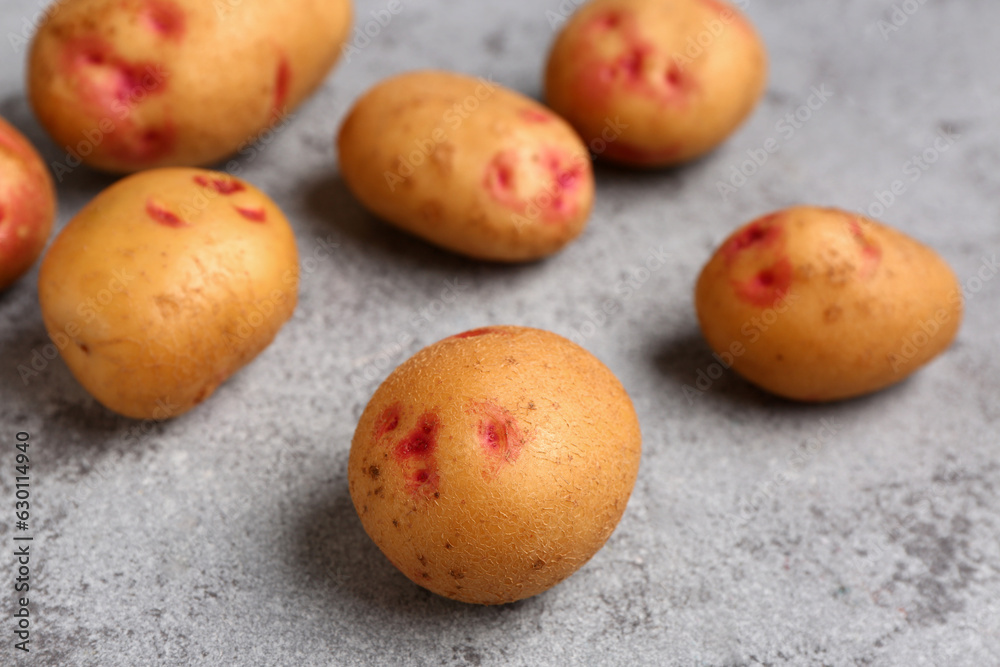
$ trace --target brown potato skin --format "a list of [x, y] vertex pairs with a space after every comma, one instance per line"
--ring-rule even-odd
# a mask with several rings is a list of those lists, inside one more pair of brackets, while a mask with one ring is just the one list
[[[550, 588], [580, 568], [607, 540], [623, 514], [638, 472], [642, 439], [632, 403], [614, 375], [588, 352], [554, 333], [521, 327], [495, 326], [460, 334], [427, 347], [396, 369], [375, 393], [361, 417], [352, 443], [348, 473], [350, 492], [364, 528], [390, 561], [414, 582], [438, 594], [469, 603], [500, 604], [532, 596]], [[434, 420], [430, 446], [422, 448], [413, 445], [429, 419]], [[420, 483], [421, 470], [431, 473]]]
[[[380, 82], [357, 101], [342, 126], [337, 141], [342, 175], [353, 193], [370, 211], [398, 227], [442, 247], [478, 259], [509, 262], [537, 260], [557, 251], [583, 232], [593, 204], [594, 182], [590, 155], [572, 128], [543, 105], [491, 82], [441, 71], [414, 71]], [[505, 170], [504, 184], [495, 178], [501, 168]], [[562, 209], [554, 201], [561, 198]]]
[[747, 118], [764, 92], [767, 73], [767, 57], [763, 43], [748, 20], [736, 8], [721, 0], [590, 0], [572, 16], [557, 37], [547, 62], [545, 88], [547, 102], [576, 128], [593, 151], [612, 161], [636, 167], [661, 167], [679, 164], [703, 155], [724, 141]]
[[298, 257], [292, 230], [278, 207], [265, 195], [247, 183], [223, 173], [187, 168], [170, 168], [143, 172], [114, 183], [79, 212], [58, 235], [41, 264], [39, 294], [46, 329], [75, 377], [99, 402], [114, 411], [132, 418], [162, 420], [182, 414], [209, 397], [219, 385], [268, 346], [296, 306], [299, 280]]
[[350, 0], [292, 0], [285, 2], [263, 2], [256, 0], [67, 0], [48, 15], [32, 41], [28, 69], [29, 98], [37, 116], [56, 143], [88, 164], [110, 172], [127, 173], [155, 167], [208, 165], [251, 143], [309, 96], [318, 87], [339, 56], [352, 22]]
[[0, 291], [4, 290], [29, 270], [42, 251], [51, 232], [56, 211], [56, 196], [52, 179], [46, 166], [33, 146], [21, 133], [0, 117]]
[[729, 237], [702, 270], [695, 291], [695, 303], [702, 330], [711, 347], [741, 375], [770, 392], [799, 401], [833, 401], [871, 393], [902, 380], [948, 348], [962, 321], [963, 301], [956, 275], [935, 251], [900, 232], [859, 215], [834, 209], [797, 207], [771, 214], [746, 225]]

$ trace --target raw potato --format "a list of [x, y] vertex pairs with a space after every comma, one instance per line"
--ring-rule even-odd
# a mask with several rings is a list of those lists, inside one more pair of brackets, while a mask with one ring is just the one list
[[414, 582], [438, 594], [470, 603], [500, 604], [532, 596], [554, 586], [582, 566], [607, 540], [623, 514], [637, 475], [641, 448], [639, 424], [630, 400], [615, 376], [591, 354], [555, 333], [519, 327], [497, 326], [466, 332], [431, 345], [397, 368], [376, 392], [361, 417], [352, 443], [348, 473], [351, 496], [365, 529], [389, 560]]
[[557, 38], [549, 58], [546, 76], [546, 101], [575, 126], [594, 152], [624, 164], [649, 167], [673, 165], [701, 156], [721, 143], [746, 119], [764, 92], [768, 59], [762, 42], [747, 18], [723, 0], [593, 0], [577, 10]]
[[249, 184], [223, 173], [193, 169], [176, 168], [147, 171], [121, 180], [97, 196], [60, 232], [40, 267], [39, 290], [45, 326], [73, 374], [96, 399], [110, 409], [130, 417], [161, 420], [180, 415], [207, 398], [224, 381], [268, 346], [296, 306], [299, 274], [295, 239], [286, 218], [270, 199]]
[[[210, 0], [64, 0], [55, 11], [48, 12], [31, 45], [28, 76], [30, 100], [39, 118], [59, 146], [90, 165], [113, 172], [129, 172], [161, 166], [193, 166], [210, 164], [252, 144], [315, 90], [339, 56], [351, 22], [351, 0]], [[72, 156], [67, 161], [67, 170], [76, 164]]]
[[781, 396], [804, 401], [829, 401], [867, 394], [902, 380], [950, 346], [962, 320], [963, 300], [957, 278], [942, 258], [931, 249], [889, 227], [851, 213], [830, 209], [799, 207], [775, 213], [744, 226], [727, 239], [700, 274], [696, 289], [696, 308], [703, 333], [720, 360], [757, 385]]
[[352, 191], [368, 209], [395, 225], [440, 246], [475, 258], [500, 261], [527, 261], [552, 254], [583, 232], [594, 198], [594, 181], [589, 153], [571, 127], [545, 107], [532, 100], [489, 81], [444, 72], [424, 71], [408, 73], [386, 80], [367, 92], [356, 104], [341, 128], [338, 139], [342, 175]]
[[44, 163], [30, 142], [5, 120], [0, 117], [0, 290], [6, 289], [29, 269], [42, 251], [51, 231], [56, 209], [55, 193], [51, 177]]

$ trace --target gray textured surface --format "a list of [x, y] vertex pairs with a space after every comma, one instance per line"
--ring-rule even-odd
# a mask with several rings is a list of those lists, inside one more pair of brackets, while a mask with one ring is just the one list
[[[875, 21], [892, 19], [890, 0], [752, 0], [748, 12], [768, 42], [773, 64], [768, 94], [750, 122], [719, 151], [684, 169], [646, 175], [600, 168], [598, 202], [589, 228], [580, 240], [545, 263], [513, 268], [479, 265], [435, 250], [375, 222], [350, 198], [338, 176], [331, 138], [352, 98], [389, 73], [416, 66], [451, 68], [484, 75], [536, 96], [551, 31], [546, 14], [558, 0], [487, 3], [403, 0], [404, 11], [297, 113], [294, 121], [244, 167], [246, 177], [270, 193], [291, 217], [306, 259], [323, 237], [340, 244], [332, 256], [307, 265], [299, 310], [271, 347], [198, 410], [166, 424], [144, 425], [111, 415], [87, 396], [57, 359], [25, 387], [15, 369], [47, 344], [36, 301], [35, 272], [0, 297], [0, 506], [0, 581], [11, 581], [12, 437], [18, 429], [32, 433], [35, 554], [32, 574], [33, 652], [25, 659], [12, 651], [12, 592], [3, 582], [0, 664], [102, 665], [193, 664], [359, 664], [970, 665], [1000, 665], [1000, 458], [996, 425], [1000, 416], [1000, 279], [979, 283], [955, 346], [909, 382], [862, 400], [822, 407], [793, 405], [765, 395], [728, 373], [690, 403], [681, 391], [713, 363], [697, 332], [691, 296], [694, 277], [712, 249], [737, 223], [797, 201], [863, 208], [898, 178], [908, 190], [880, 217], [939, 249], [966, 283], [1000, 247], [1000, 49], [995, 34], [1000, 4], [983, 0], [907, 0], [918, 11], [884, 40]], [[391, 368], [420, 347], [463, 329], [490, 323], [518, 323], [571, 335], [606, 298], [619, 298], [622, 307], [583, 342], [618, 374], [634, 398], [645, 433], [642, 469], [628, 512], [606, 547], [579, 573], [542, 596], [500, 608], [473, 608], [430, 595], [398, 574], [365, 536], [350, 504], [344, 472], [352, 429], [371, 392]], [[5, 0], [0, 11], [0, 112], [30, 136], [50, 162], [64, 158], [32, 119], [23, 94], [23, 57], [8, 42], [39, 9], [36, 0]], [[60, 226], [111, 179], [81, 167], [66, 178], [60, 192]], [[715, 184], [771, 136], [781, 148], [736, 194], [723, 201]], [[931, 145], [942, 127], [961, 136], [915, 183], [903, 174], [907, 160]], [[775, 125], [824, 83], [835, 94], [791, 138]], [[623, 300], [615, 290], [660, 246], [674, 259]], [[448, 280], [467, 287], [452, 306], [435, 302]], [[359, 2], [358, 17], [385, 6], [377, 0]]]

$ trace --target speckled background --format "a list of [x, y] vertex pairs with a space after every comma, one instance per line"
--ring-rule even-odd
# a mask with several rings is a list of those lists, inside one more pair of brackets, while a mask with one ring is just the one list
[[[403, 10], [251, 158], [243, 158], [244, 175], [275, 198], [294, 224], [305, 265], [300, 307], [274, 344], [198, 409], [169, 423], [139, 423], [115, 416], [90, 399], [57, 358], [24, 384], [17, 370], [47, 344], [37, 303], [36, 270], [0, 297], [0, 582], [2, 605], [0, 665], [567, 665], [1000, 665], [1000, 359], [1000, 281], [995, 264], [1000, 238], [1000, 39], [1000, 3], [977, 0], [751, 0], [747, 10], [768, 43], [773, 65], [767, 96], [752, 118], [723, 148], [683, 169], [645, 174], [598, 168], [598, 203], [585, 235], [545, 263], [514, 267], [483, 265], [446, 254], [379, 223], [359, 208], [339, 177], [331, 138], [351, 101], [381, 77], [416, 66], [458, 68], [537, 96], [558, 0], [495, 2], [403, 0]], [[363, 533], [348, 497], [345, 470], [352, 428], [372, 391], [394, 366], [425, 344], [464, 329], [491, 323], [525, 324], [575, 336], [618, 374], [634, 399], [644, 431], [643, 465], [627, 513], [606, 547], [579, 573], [542, 596], [498, 608], [470, 607], [428, 594], [395, 571]], [[915, 377], [875, 396], [831, 406], [802, 406], [771, 398], [726, 371], [701, 395], [684, 394], [704, 374], [718, 375], [692, 314], [692, 281], [712, 250], [739, 222], [799, 201], [866, 210], [897, 179], [906, 189], [879, 217], [940, 250], [968, 289], [967, 317], [954, 347]], [[30, 431], [33, 469], [32, 652], [13, 651], [13, 436]], [[40, 130], [25, 101], [19, 36], [41, 9], [37, 0], [5, 0], [0, 10], [0, 112], [34, 140], [50, 163], [66, 157]], [[60, 226], [112, 179], [80, 167], [60, 187]], [[771, 137], [780, 147], [740, 188], [723, 199], [717, 186]], [[911, 162], [943, 131], [955, 140], [915, 177]], [[793, 132], [779, 123], [825, 85], [828, 95]], [[363, 0], [356, 9], [363, 22], [386, 2]], [[594, 314], [609, 297], [621, 307], [603, 321]], [[641, 270], [654, 252], [670, 261], [650, 273]]]

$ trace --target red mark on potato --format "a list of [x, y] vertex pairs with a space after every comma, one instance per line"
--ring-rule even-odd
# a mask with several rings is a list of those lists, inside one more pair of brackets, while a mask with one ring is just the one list
[[168, 227], [177, 228], [189, 226], [175, 214], [160, 204], [152, 200], [148, 200], [146, 207], [146, 212], [155, 222]]
[[103, 109], [111, 109], [115, 102], [114, 111], [119, 111], [121, 104], [132, 106], [140, 103], [150, 95], [158, 94], [166, 88], [166, 72], [156, 63], [127, 61], [114, 52], [110, 45], [94, 37], [85, 37], [68, 42], [64, 54], [64, 66], [70, 79], [75, 84], [81, 99]]
[[171, 153], [176, 142], [176, 130], [172, 123], [167, 123], [161, 126], [144, 128], [126, 121], [120, 124], [116, 130], [107, 136], [108, 153], [116, 158], [140, 168], [164, 158]]
[[375, 430], [375, 438], [380, 439], [397, 428], [402, 414], [402, 404], [397, 402], [384, 410], [379, 416], [376, 421]]
[[458, 339], [462, 339], [476, 337], [494, 333], [503, 333], [500, 331], [491, 327], [484, 327], [471, 330], [452, 336], [450, 338]]
[[258, 223], [262, 223], [266, 221], [266, 212], [263, 207], [254, 209], [236, 206], [233, 208], [242, 216], [248, 220]]
[[515, 462], [524, 447], [525, 437], [516, 418], [505, 408], [491, 401], [472, 402], [467, 412], [479, 417], [476, 426], [478, 440], [491, 471], [495, 476], [505, 465]]
[[793, 268], [788, 258], [782, 258], [771, 266], [761, 270], [749, 279], [734, 282], [734, 289], [738, 298], [755, 306], [763, 308], [768, 308], [772, 307], [787, 294], [790, 288], [793, 276]]
[[234, 179], [216, 178], [209, 178], [203, 175], [198, 175], [193, 178], [195, 183], [202, 187], [210, 187], [220, 194], [225, 195], [229, 195], [240, 192], [245, 191], [246, 187], [240, 182]]
[[850, 230], [853, 237], [861, 247], [862, 262], [859, 271], [859, 276], [865, 279], [872, 277], [880, 264], [882, 257], [882, 249], [866, 236], [860, 224], [856, 218], [850, 221]]
[[611, 12], [597, 17], [592, 24], [593, 28], [599, 31], [606, 31], [618, 28], [622, 22], [622, 15], [616, 12]]
[[[545, 213], [544, 218], [550, 222], [558, 222], [574, 216], [578, 209], [578, 193], [583, 182], [586, 171], [583, 163], [562, 152], [552, 150], [547, 152], [544, 158], [544, 163], [548, 173], [549, 182], [544, 189], [545, 191], [534, 198], [537, 204], [544, 205]], [[544, 196], [546, 194], [550, 195], [550, 200]]]
[[408, 469], [407, 478], [407, 487], [411, 494], [416, 496], [433, 494], [437, 491], [439, 480], [434, 454], [440, 422], [434, 413], [424, 413], [419, 418], [416, 425], [407, 436], [397, 443], [394, 450], [397, 461]]
[[167, 87], [168, 74], [159, 63], [129, 61], [117, 54], [109, 44], [96, 37], [90, 36], [68, 40], [62, 52], [62, 71], [59, 75], [74, 93], [79, 112], [91, 118], [97, 127], [99, 119], [116, 119], [112, 130], [103, 135], [98, 149], [138, 170], [161, 160], [172, 152], [176, 141], [176, 129], [168, 117], [150, 121], [148, 116], [132, 113], [151, 97], [163, 93]]
[[175, 4], [169, 0], [147, 0], [147, 4], [142, 14], [142, 19], [147, 28], [162, 37], [176, 41], [180, 39], [184, 32], [185, 24], [185, 17], [183, 11]]
[[523, 109], [518, 113], [523, 119], [531, 123], [546, 123], [551, 121], [552, 119], [551, 115], [536, 109]]
[[555, 148], [549, 148], [524, 159], [513, 149], [497, 152], [487, 166], [483, 178], [483, 187], [495, 201], [507, 208], [532, 220], [540, 217], [547, 222], [562, 222], [576, 214], [579, 207], [579, 195], [587, 173], [586, 159]]
[[416, 457], [423, 458], [432, 455], [436, 445], [436, 438], [440, 425], [438, 418], [432, 413], [424, 413], [418, 420], [417, 424], [407, 436], [397, 444], [396, 453], [398, 458], [403, 459]]
[[287, 59], [283, 56], [280, 60], [275, 74], [274, 93], [274, 99], [273, 108], [275, 112], [285, 113], [285, 108], [289, 92], [291, 77], [291, 69]]
[[733, 235], [723, 248], [723, 253], [727, 262], [729, 264], [745, 251], [752, 248], [772, 248], [782, 235], [782, 226], [777, 222], [781, 214], [771, 214], [755, 221], [744, 227]]
[[483, 186], [495, 200], [509, 207], [514, 207], [520, 202], [515, 190], [515, 175], [518, 161], [518, 157], [515, 151], [508, 150], [496, 153], [486, 168], [483, 180]]

